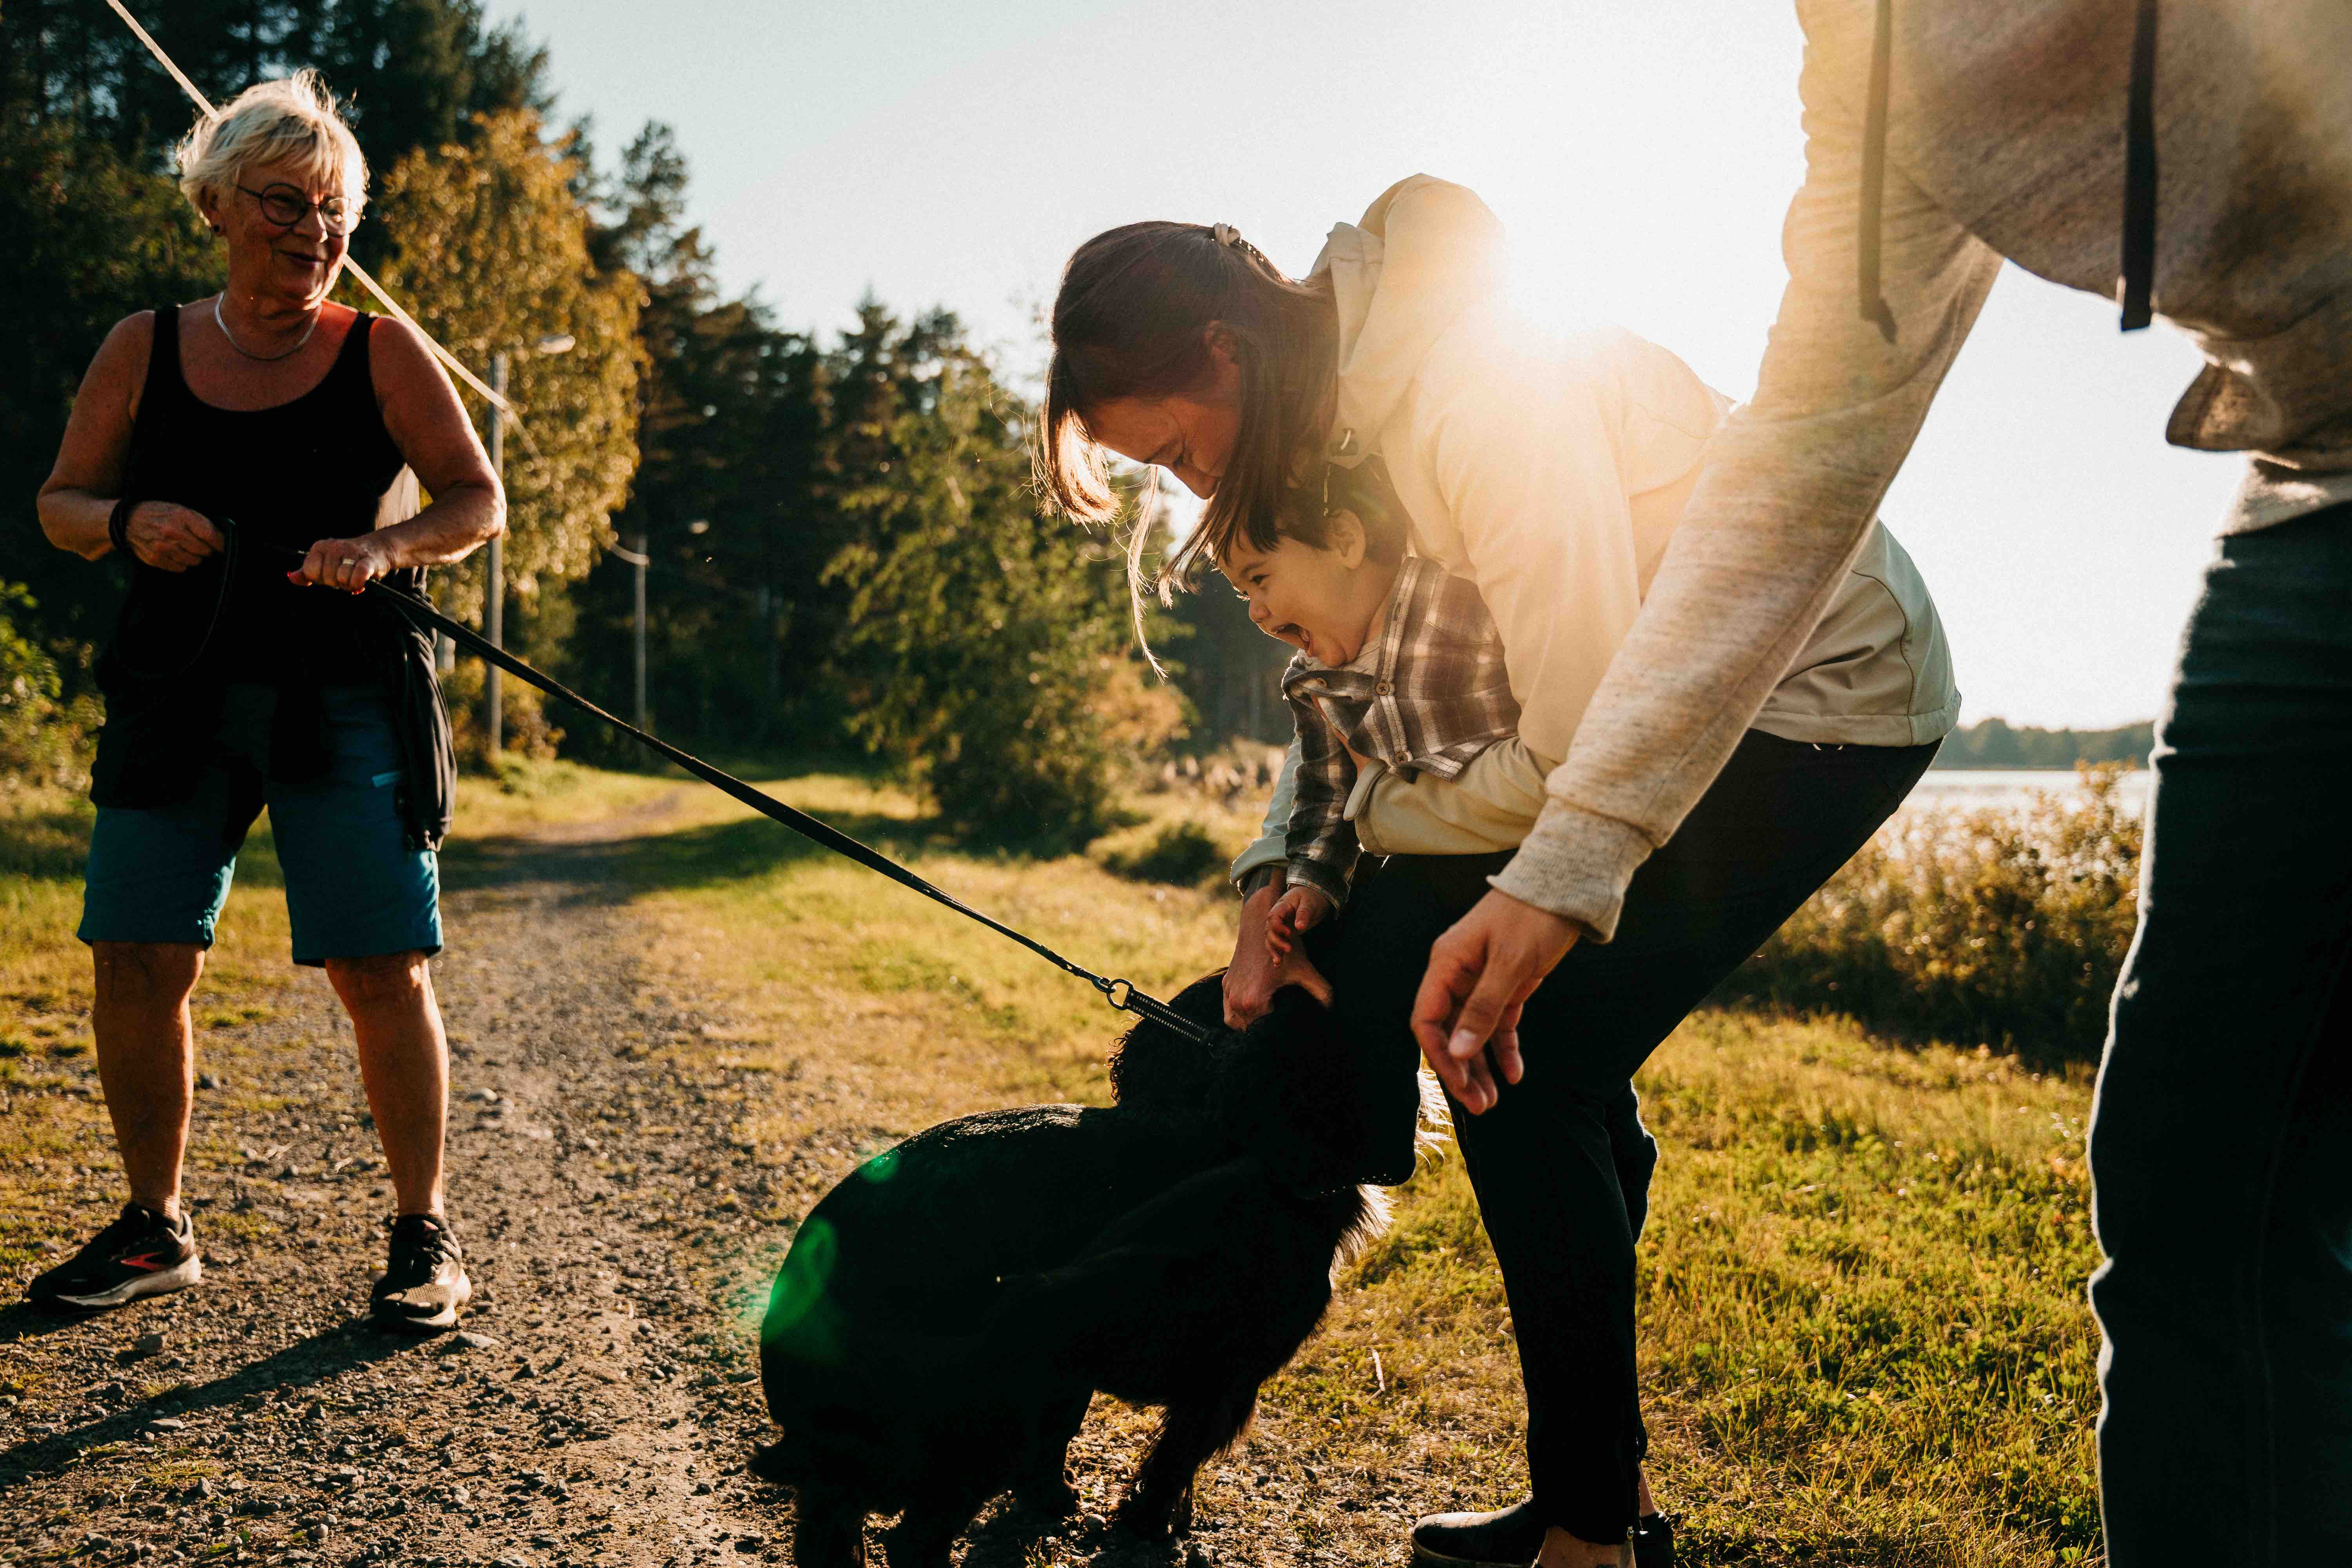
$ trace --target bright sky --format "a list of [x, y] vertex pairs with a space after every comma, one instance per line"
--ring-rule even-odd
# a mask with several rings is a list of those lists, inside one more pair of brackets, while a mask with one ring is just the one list
[[[673, 123], [693, 167], [692, 202], [732, 289], [756, 286], [787, 325], [833, 331], [868, 288], [895, 308], [952, 307], [1020, 374], [1042, 363], [1034, 320], [1072, 248], [1099, 229], [1146, 216], [1233, 223], [1286, 270], [1304, 272], [1331, 223], [1350, 219], [1395, 178], [1425, 171], [1475, 188], [1504, 219], [1520, 300], [1546, 321], [1616, 321], [1672, 349], [1727, 394], [1747, 395], [1783, 281], [1778, 226], [1801, 171], [1794, 7], [1700, 0], [1362, 1], [1345, 6], [1274, 0], [1114, 5], [1102, 0], [669, 0], [656, 25], [625, 0], [530, 0], [520, 14], [550, 48], [562, 117], [591, 111], [607, 159], [650, 117]], [[2008, 270], [1884, 509], [1934, 589], [1953, 642], [1967, 718], [2089, 728], [2153, 716], [2238, 459], [2167, 448], [2163, 421], [2200, 362], [2186, 341], [2162, 328], [2122, 338], [2111, 306]]]

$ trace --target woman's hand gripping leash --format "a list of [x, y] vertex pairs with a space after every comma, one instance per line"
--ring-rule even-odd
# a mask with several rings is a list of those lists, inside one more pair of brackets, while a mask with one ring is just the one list
[[1454, 1099], [1475, 1116], [1493, 1108], [1500, 1100], [1496, 1074], [1507, 1084], [1517, 1084], [1525, 1071], [1517, 1032], [1524, 1003], [1577, 942], [1581, 931], [1574, 922], [1492, 890], [1433, 944], [1428, 969], [1416, 997], [1411, 1024], [1425, 1058]]
[[370, 536], [317, 540], [306, 553], [300, 565], [286, 573], [287, 579], [297, 585], [318, 584], [357, 595], [364, 591], [371, 581], [388, 575], [396, 564], [389, 550], [379, 541]]

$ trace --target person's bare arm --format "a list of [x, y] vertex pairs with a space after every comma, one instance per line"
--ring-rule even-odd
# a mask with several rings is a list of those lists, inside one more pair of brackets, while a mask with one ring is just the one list
[[1264, 887], [1244, 892], [1234, 952], [1223, 981], [1224, 1020], [1229, 1027], [1242, 1028], [1270, 1011], [1273, 995], [1285, 984], [1298, 984], [1328, 1006], [1333, 998], [1329, 984], [1300, 949], [1279, 958], [1271, 952], [1266, 940], [1268, 912], [1280, 895], [1286, 856], [1288, 825], [1294, 811], [1301, 747], [1294, 734], [1267, 807], [1259, 838], [1235, 861], [1233, 873], [1237, 888], [1247, 889], [1266, 868], [1274, 868], [1274, 879]]
[[[37, 510], [45, 536], [56, 546], [94, 561], [112, 552], [109, 522], [122, 489], [140, 395], [144, 384], [154, 330], [152, 312], [139, 312], [118, 322], [100, 346], [79, 389], [53, 470], [37, 493]], [[148, 500], [137, 505], [127, 521], [126, 534], [134, 554], [146, 563], [168, 571], [184, 571], [222, 548], [222, 536], [205, 517], [169, 500]]]
[[396, 320], [376, 320], [369, 343], [372, 375], [386, 429], [433, 502], [412, 518], [354, 538], [319, 540], [292, 578], [358, 593], [372, 579], [405, 567], [454, 563], [504, 530], [504, 491], [454, 389], [415, 331]]
[[1784, 226], [1790, 278], [1763, 363], [1757, 396], [1720, 433], [1643, 607], [1585, 713], [1537, 826], [1489, 894], [1438, 943], [1415, 1010], [1415, 1030], [1426, 1053], [1468, 1064], [1579, 936], [1612, 936], [1628, 881], [1708, 787], [1830, 601], [1995, 279], [2000, 259], [1888, 162], [1882, 226], [1885, 295], [1899, 326], [1891, 344], [1860, 311], [1855, 266], [1862, 142], [1858, 81], [1837, 80], [1810, 47], [1803, 85], [1809, 170]]

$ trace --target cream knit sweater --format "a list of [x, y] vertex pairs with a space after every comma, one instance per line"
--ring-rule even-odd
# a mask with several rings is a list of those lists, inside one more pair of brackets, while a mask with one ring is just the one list
[[[1790, 278], [1754, 398], [1719, 436], [1642, 609], [1585, 713], [1537, 826], [1496, 886], [1607, 937], [1630, 878], [1706, 790], [1828, 605], [2005, 257], [2053, 280], [2105, 294], [2116, 279], [2133, 7], [2105, 0], [1953, 0], [1896, 7], [1884, 216], [1885, 291], [1899, 327], [1892, 344], [1862, 315], [1854, 266], [1864, 96], [1874, 6], [1870, 0], [1800, 0], [1809, 42], [1802, 82], [1809, 171], [1784, 228]], [[2224, 528], [2255, 529], [2352, 497], [2352, 5], [2343, 0], [2204, 0], [2164, 6], [2156, 84], [2159, 191], [2155, 310], [2203, 348], [2209, 365], [2184, 395], [2167, 431], [2175, 445], [2251, 452], [2249, 475]]]

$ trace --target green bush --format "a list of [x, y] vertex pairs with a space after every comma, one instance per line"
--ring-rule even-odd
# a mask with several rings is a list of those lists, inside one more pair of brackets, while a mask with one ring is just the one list
[[1851, 1016], [1872, 1029], [1902, 1037], [1995, 1047], [2046, 1062], [2096, 1059], [2105, 1040], [2109, 1000], [2133, 933], [2142, 828], [2137, 810], [2118, 797], [2119, 766], [2104, 764], [2082, 768], [2083, 795], [2045, 795], [2025, 810], [1915, 811], [1890, 823], [1719, 990], [1718, 998]]
[[65, 700], [59, 668], [47, 652], [23, 634], [37, 602], [21, 585], [0, 582], [0, 776], [29, 784], [78, 785], [86, 778], [103, 708], [94, 695]]
[[1115, 875], [1135, 880], [1192, 886], [1223, 878], [1231, 855], [1205, 825], [1189, 818], [1165, 825], [1139, 840], [1113, 839], [1097, 852], [1102, 865]]
[[551, 721], [553, 714], [575, 711], [556, 706], [537, 689], [509, 674], [500, 681], [500, 751], [495, 766], [488, 753], [485, 700], [487, 666], [477, 658], [460, 658], [452, 671], [439, 677], [444, 704], [451, 723], [454, 752], [460, 770], [471, 773], [500, 776], [505, 788], [503, 769], [515, 759], [541, 764], [553, 762], [567, 731]]

